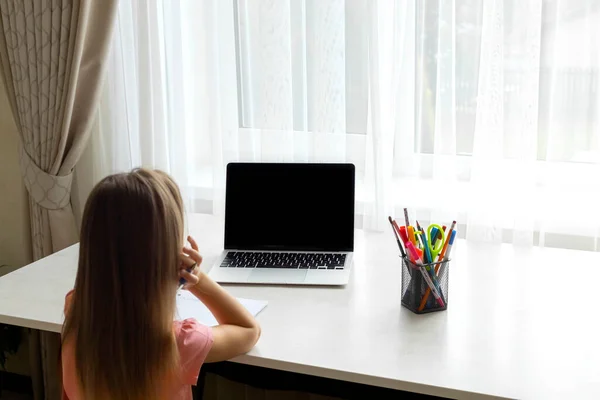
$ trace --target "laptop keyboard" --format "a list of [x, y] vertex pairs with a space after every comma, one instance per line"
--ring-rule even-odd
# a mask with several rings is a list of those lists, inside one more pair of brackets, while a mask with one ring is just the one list
[[270, 268], [293, 269], [325, 269], [330, 270], [343, 269], [346, 259], [346, 254], [332, 253], [284, 253], [262, 252], [228, 252], [221, 264], [220, 267], [235, 268]]

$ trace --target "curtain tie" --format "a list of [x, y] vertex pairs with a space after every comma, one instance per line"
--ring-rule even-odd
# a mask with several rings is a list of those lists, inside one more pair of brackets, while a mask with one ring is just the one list
[[40, 169], [21, 145], [20, 147], [20, 166], [21, 172], [25, 186], [32, 199], [41, 207], [50, 210], [57, 210], [66, 207], [70, 202], [70, 197], [73, 174], [73, 172], [63, 176], [52, 175]]

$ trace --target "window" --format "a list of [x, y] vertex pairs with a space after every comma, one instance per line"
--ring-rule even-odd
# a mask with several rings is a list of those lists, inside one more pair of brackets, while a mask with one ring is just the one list
[[248, 128], [338, 133], [365, 134], [367, 126], [368, 84], [368, 57], [367, 26], [364, 22], [364, 17], [367, 13], [367, 0], [341, 0], [327, 1], [325, 6], [319, 1], [271, 1], [237, 0], [235, 10], [237, 33], [237, 68], [239, 87], [240, 127]]
[[121, 1], [101, 107], [95, 155], [104, 155], [99, 164], [117, 172], [142, 164], [170, 171], [180, 183], [193, 211], [221, 213], [223, 205], [226, 163], [235, 161], [353, 162], [357, 167], [357, 226], [385, 230], [387, 216], [407, 206], [416, 211], [421, 220], [463, 220], [467, 237], [541, 244], [550, 243], [550, 233], [586, 239], [585, 248], [597, 248], [600, 216], [594, 191], [600, 191], [600, 92], [598, 74], [600, 59], [600, 3], [595, 0], [455, 0], [451, 1], [337, 0], [159, 0], [151, 1]]
[[235, 0], [235, 9], [240, 128], [358, 134], [367, 133], [371, 81], [374, 75], [369, 63], [375, 41], [383, 48], [386, 42], [395, 41], [391, 48], [400, 52], [400, 56], [389, 58], [393, 62], [390, 85], [396, 84], [396, 107], [405, 107], [411, 100], [410, 111], [398, 110], [398, 114], [413, 119], [411, 124], [397, 124], [393, 129], [411, 129], [411, 150], [416, 154], [453, 154], [467, 157], [473, 154], [477, 129], [497, 128], [500, 132], [495, 139], [504, 159], [520, 158], [526, 129], [536, 130], [536, 137], [528, 137], [526, 145], [534, 146], [537, 160], [577, 162], [599, 160], [599, 49], [591, 43], [600, 35], [600, 4], [591, 0], [544, 1], [528, 12], [541, 13], [541, 18], [531, 20], [520, 1], [504, 1], [495, 8], [479, 0], [459, 0], [452, 2], [380, 2], [379, 6], [392, 15], [390, 27], [379, 27], [375, 40], [370, 27], [368, 0], [332, 0], [325, 2], [314, 0]]

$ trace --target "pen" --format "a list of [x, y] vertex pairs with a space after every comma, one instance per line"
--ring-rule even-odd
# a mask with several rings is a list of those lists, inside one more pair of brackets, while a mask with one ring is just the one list
[[430, 289], [433, 293], [436, 300], [440, 307], [444, 307], [444, 302], [441, 297], [434, 283], [425, 268], [420, 258], [416, 257], [418, 256], [416, 249], [412, 243], [408, 241], [407, 246], [407, 250], [411, 256], [415, 260], [415, 264], [419, 266], [419, 269], [422, 275]]
[[[442, 261], [447, 247], [450, 240], [450, 237], [454, 228], [456, 224], [456, 221], [453, 221], [453, 222], [449, 230], [448, 229], [448, 234], [444, 243], [441, 251], [437, 258], [437, 261]], [[446, 231], [446, 226], [442, 226], [443, 230]], [[439, 264], [437, 267], [436, 265], [436, 273], [439, 268]]]
[[[178, 290], [179, 289], [180, 289], [184, 286], [187, 281], [182, 277], [180, 277], [179, 282]], [[191, 273], [196, 267], [197, 265], [197, 263], [194, 263], [193, 265], [186, 269], [186, 271]]]
[[451, 235], [444, 259], [439, 271], [439, 275], [437, 275], [441, 278], [445, 272], [447, 263], [446, 261], [448, 261], [452, 248], [456, 234], [457, 230], [453, 230]]
[[427, 243], [426, 233], [422, 230], [420, 224], [416, 220], [417, 227], [421, 232], [421, 238], [423, 242], [424, 251], [426, 256], [426, 263], [424, 263], [424, 266], [427, 271], [431, 275], [431, 279], [439, 292], [441, 293], [441, 288], [437, 279], [434, 269], [429, 264], [433, 262], [431, 251], [429, 246]]
[[395, 230], [400, 237], [400, 228], [397, 222], [395, 221], [397, 220], [392, 219], [392, 224], [395, 229]]
[[[179, 281], [178, 289], [180, 289], [185, 285], [186, 281], [184, 278], [180, 278]], [[190, 272], [189, 270], [188, 272]]]
[[431, 255], [427, 241], [425, 233], [422, 229], [418, 221], [416, 221], [417, 229], [419, 230], [421, 238], [422, 243], [424, 248], [425, 256], [425, 263], [429, 263], [432, 262]]
[[403, 258], [407, 256], [406, 255], [399, 238], [398, 233], [396, 230], [396, 226], [397, 226], [391, 217], [392, 216], [388, 216], [388, 219], [392, 228], [393, 232], [402, 256]]
[[452, 231], [455, 230], [456, 222], [456, 220], [453, 220], [451, 225], [448, 231], [450, 233], [446, 236], [449, 237]]
[[448, 246], [444, 260], [445, 261], [447, 261], [449, 258], [450, 253], [452, 248], [457, 231], [455, 229], [452, 233]]
[[[440, 234], [441, 234], [437, 227], [433, 227], [431, 230], [430, 241], [431, 239], [431, 247], [434, 248], [439, 235]], [[434, 261], [433, 258], [433, 254], [432, 257], [432, 262]]]
[[444, 256], [446, 253], [450, 240], [450, 238], [455, 230], [456, 222], [454, 219], [448, 231], [448, 235], [446, 237], [446, 241], [445, 241], [443, 249], [438, 258], [438, 261], [442, 261]]
[[[441, 262], [435, 266], [435, 272], [437, 275], [439, 271], [444, 262], [444, 257], [446, 253], [449, 243], [454, 236], [456, 231], [450, 231], [450, 233], [447, 237], [443, 247], [439, 255], [438, 262]], [[430, 295], [431, 291], [428, 287], [423, 297], [419, 306], [418, 311], [422, 311], [423, 310]]]
[[[438, 261], [440, 262], [443, 261], [445, 255], [450, 241], [450, 239], [454, 231], [455, 230], [451, 230], [449, 234], [446, 238], [446, 240], [442, 249], [438, 257]], [[436, 274], [439, 269], [439, 263], [437, 267], [436, 265]]]
[[405, 225], [406, 227], [410, 226], [410, 224], [408, 214], [407, 208], [405, 208], [403, 209], [404, 213], [405, 221]]

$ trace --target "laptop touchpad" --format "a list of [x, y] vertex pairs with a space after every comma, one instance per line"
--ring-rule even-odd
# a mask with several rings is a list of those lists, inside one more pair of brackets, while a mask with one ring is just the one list
[[307, 270], [297, 270], [275, 269], [254, 269], [246, 282], [253, 283], [268, 283], [291, 284], [299, 284], [305, 281]]

